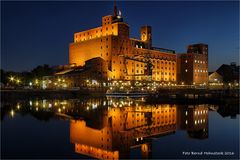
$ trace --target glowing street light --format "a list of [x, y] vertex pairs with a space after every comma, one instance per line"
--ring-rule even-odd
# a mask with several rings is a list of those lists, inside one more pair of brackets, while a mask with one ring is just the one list
[[15, 113], [14, 110], [10, 110], [12, 111], [10, 113], [13, 118]]
[[14, 77], [12, 76], [10, 77], [9, 78], [11, 82], [14, 81]]
[[16, 81], [17, 85], [18, 84], [21, 82], [18, 78]]
[[35, 84], [38, 84], [39, 82], [37, 78], [35, 81]]

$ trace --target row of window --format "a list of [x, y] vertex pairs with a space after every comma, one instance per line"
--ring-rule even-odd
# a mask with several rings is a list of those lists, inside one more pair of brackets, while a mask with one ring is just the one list
[[[170, 64], [175, 65], [175, 62], [170, 63], [172, 62], [165, 62], [166, 65], [167, 64], [172, 65]], [[157, 62], [155, 63], [160, 63], [160, 61], [156, 60], [158, 61], [152, 60], [153, 63]], [[161, 64], [165, 63], [162, 61], [161, 60]]]
[[159, 80], [164, 81], [172, 81], [170, 80], [175, 81], [175, 79], [174, 78], [170, 79], [172, 78], [167, 79], [169, 78], [165, 78], [161, 77], [161, 80], [158, 76], [157, 78], [153, 76], [153, 80], [156, 80], [161, 81]]
[[[194, 60], [195, 63], [203, 64], [208, 63], [204, 61]], [[188, 60], [185, 60], [185, 63], [188, 63]]]
[[205, 70], [196, 70], [196, 69], [193, 71], [197, 72], [201, 73], [199, 72], [207, 73], [209, 71]]
[[[77, 34], [76, 33], [75, 38], [80, 37], [83, 35], [83, 36], [88, 35], [89, 35], [89, 32], [83, 32], [85, 33]], [[95, 33], [98, 33], [98, 30], [96, 30]], [[102, 29], [100, 29], [101, 34], [102, 33]], [[114, 29], [114, 26], [112, 26], [112, 29]], [[108, 30], [108, 27], [106, 27], [106, 30]]]
[[[153, 69], [160, 69], [160, 67], [159, 66], [155, 67], [157, 66], [153, 66]], [[165, 67], [165, 71], [166, 70], [169, 68]], [[161, 69], [164, 69], [162, 66]], [[174, 67], [171, 69], [174, 70]], [[169, 69], [170, 70], [171, 70], [170, 66]]]
[[204, 61], [195, 60], [194, 62], [197, 63], [204, 64], [208, 62], [206, 61], [207, 62]]
[[[75, 41], [76, 42], [82, 41], [89, 40], [93, 38], [96, 38], [104, 36], [102, 35], [99, 36], [97, 35], [93, 37], [92, 35], [90, 36], [89, 36], [86, 38], [87, 37], [83, 38], [76, 38]], [[113, 35], [115, 33], [111, 32], [113, 33], [108, 35]], [[106, 37], [108, 34], [109, 33], [106, 33]]]
[[[174, 73], [170, 74], [172, 73], [167, 74], [167, 72], [165, 72], [165, 75], [174, 75], [172, 76], [176, 75]], [[160, 73], [158, 72], [152, 72], [154, 76], [154, 74], [155, 74], [159, 75]], [[164, 75], [164, 72], [162, 72], [161, 71], [161, 75]]]

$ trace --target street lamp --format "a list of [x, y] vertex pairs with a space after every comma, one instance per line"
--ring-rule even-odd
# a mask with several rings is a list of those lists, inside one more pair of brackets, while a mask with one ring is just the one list
[[14, 77], [12, 76], [10, 77], [9, 78], [11, 82], [14, 81]]
[[19, 78], [18, 80], [17, 78], [16, 83], [19, 84], [20, 82]]

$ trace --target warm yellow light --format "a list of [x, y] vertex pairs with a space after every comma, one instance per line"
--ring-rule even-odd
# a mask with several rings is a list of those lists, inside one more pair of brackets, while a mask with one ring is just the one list
[[18, 79], [17, 78], [16, 83], [20, 83], [20, 80]]
[[8, 79], [10, 79], [10, 81], [14, 81], [14, 77], [12, 76]]
[[10, 113], [13, 118], [15, 113], [14, 110], [10, 110], [12, 111]]
[[61, 108], [59, 108], [58, 110], [59, 114], [61, 112]]

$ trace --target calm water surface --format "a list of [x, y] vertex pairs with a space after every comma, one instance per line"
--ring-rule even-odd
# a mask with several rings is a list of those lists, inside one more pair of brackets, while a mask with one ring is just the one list
[[108, 98], [97, 99], [79, 99], [63, 100], [57, 99], [47, 100], [43, 99], [14, 102], [8, 103], [2, 101], [1, 108], [1, 148], [2, 158], [60, 158], [64, 159], [77, 158], [102, 158], [106, 159], [115, 158], [152, 158], [156, 159], [177, 158], [218, 158], [235, 159], [239, 158], [239, 111], [238, 106], [221, 106], [205, 104], [194, 105], [150, 104], [145, 103], [143, 98], [138, 99], [122, 98]]

